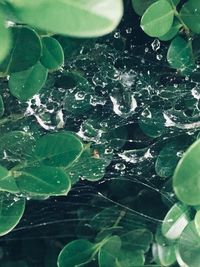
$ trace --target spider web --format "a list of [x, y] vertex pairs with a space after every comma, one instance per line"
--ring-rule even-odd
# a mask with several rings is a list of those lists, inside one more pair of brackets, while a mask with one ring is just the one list
[[[155, 231], [156, 227], [161, 223], [168, 209], [176, 200], [171, 190], [163, 190], [163, 185], [167, 182], [155, 174], [155, 163], [161, 144], [169, 138], [185, 134], [191, 136], [195, 135], [200, 127], [199, 110], [200, 89], [199, 84], [190, 78], [177, 75], [175, 70], [170, 69], [166, 61], [167, 46], [162, 45], [158, 39], [150, 40], [145, 44], [137, 45], [132, 40], [133, 29], [129, 27], [122, 31], [118, 30], [111, 36], [87, 44], [81, 46], [76, 56], [68, 60], [63, 68], [50, 78], [48, 82], [52, 85], [52, 90], [47, 98], [45, 93], [36, 96], [24, 107], [27, 118], [34, 118], [34, 122], [45, 132], [57, 131], [61, 128], [75, 131], [84, 140], [100, 146], [105, 144], [101, 139], [101, 134], [91, 137], [81, 128], [88, 115], [75, 117], [65, 114], [61, 102], [54, 98], [55, 92], [59, 93], [60, 100], [64, 98], [66, 90], [61, 87], [56, 87], [52, 81], [60, 78], [65, 70], [81, 69], [95, 90], [105, 92], [103, 95], [99, 94], [97, 99], [91, 96], [90, 103], [94, 109], [101, 109], [103, 118], [114, 118], [114, 125], [110, 119], [101, 121], [109, 128], [115, 128], [126, 126], [128, 130], [127, 139], [118, 138], [112, 140], [125, 143], [120, 149], [105, 152], [114, 154], [111, 164], [107, 167], [104, 179], [94, 183], [81, 179], [72, 189], [67, 197], [49, 198], [45, 200], [28, 200], [24, 217], [11, 233], [3, 237], [1, 241], [3, 251], [5, 245], [20, 240], [33, 240], [37, 239], [56, 240], [64, 239], [71, 240], [76, 239], [77, 227], [81, 224], [87, 226], [92, 214], [94, 215], [107, 207], [117, 206], [120, 210], [125, 210], [127, 216], [125, 224], [127, 230], [133, 227], [146, 227]], [[134, 129], [138, 129], [138, 122], [142, 116], [151, 118], [151, 109], [158, 109], [163, 116], [166, 133], [154, 139], [147, 137], [141, 131], [134, 133]], [[128, 93], [128, 101], [124, 98], [119, 98], [113, 89], [107, 94], [108, 83], [113, 80], [123, 86], [123, 90]], [[188, 114], [179, 108], [184, 98], [193, 103], [196, 114]], [[116, 190], [116, 183], [125, 196], [127, 188], [133, 188], [132, 199], [121, 200], [118, 191], [111, 194], [109, 190]], [[110, 68], [106, 68], [103, 63], [96, 66], [92, 58], [96, 52], [99, 58], [107, 59]], [[87, 97], [81, 90], [76, 96], [77, 102]], [[32, 119], [23, 130], [30, 131]], [[134, 197], [139, 195], [139, 200], [135, 202]], [[169, 206], [163, 203], [164, 198]], [[128, 43], [123, 47], [124, 40]], [[90, 230], [87, 237], [90, 238]], [[80, 215], [76, 216], [79, 210]], [[123, 48], [119, 49], [121, 44]]]

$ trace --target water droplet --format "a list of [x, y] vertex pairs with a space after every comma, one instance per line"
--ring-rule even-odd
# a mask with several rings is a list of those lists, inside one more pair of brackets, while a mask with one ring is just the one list
[[119, 36], [121, 36], [119, 31], [118, 31], [114, 33], [114, 38], [118, 38], [117, 39], [121, 37]]
[[109, 148], [106, 148], [105, 150], [105, 154], [112, 154], [113, 153], [113, 149]]
[[132, 32], [132, 28], [130, 27], [126, 29], [126, 33], [129, 34], [133, 33]]
[[115, 169], [118, 170], [124, 170], [126, 168], [125, 164], [121, 163], [117, 163], [116, 165], [115, 163]]
[[162, 60], [163, 56], [164, 55], [159, 54], [156, 56], [157, 60]]
[[83, 100], [85, 98], [86, 94], [83, 92], [77, 92], [75, 95], [75, 99], [78, 100]]
[[131, 102], [130, 104], [125, 106], [124, 104], [120, 104], [120, 103], [117, 98], [116, 98], [112, 96], [110, 96], [110, 98], [113, 104], [113, 111], [119, 116], [123, 117], [127, 117], [133, 114], [135, 110], [137, 107], [137, 102], [134, 96], [132, 94], [131, 98]]
[[183, 155], [184, 151], [180, 151], [176, 153], [177, 156], [181, 158]]
[[156, 39], [152, 42], [151, 46], [153, 51], [156, 51], [160, 49], [160, 41], [157, 39]]

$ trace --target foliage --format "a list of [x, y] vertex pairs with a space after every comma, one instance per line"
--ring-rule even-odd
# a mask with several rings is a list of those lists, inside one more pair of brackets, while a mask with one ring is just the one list
[[[141, 266], [180, 266], [199, 267], [200, 236], [199, 157], [200, 152], [199, 129], [199, 96], [198, 92], [199, 42], [200, 26], [199, 21], [200, 7], [196, 0], [140, 0], [124, 1], [124, 6], [121, 0], [78, 0], [56, 1], [38, 0], [34, 1], [16, 0], [0, 1], [0, 37], [2, 44], [0, 54], [0, 129], [1, 133], [0, 140], [0, 237], [9, 233], [15, 237], [16, 226], [23, 230], [23, 217], [27, 220], [26, 214], [34, 205], [47, 200], [72, 198], [73, 190], [82, 186], [100, 186], [103, 194], [99, 193], [86, 200], [90, 211], [84, 209], [85, 200], [81, 199], [82, 205], [68, 214], [75, 223], [71, 225], [51, 228], [47, 232], [56, 231], [58, 238], [52, 241], [40, 241], [20, 240], [22, 248], [17, 259], [9, 258], [10, 252], [0, 258], [1, 266], [70, 266], [128, 267]], [[133, 12], [132, 17], [137, 20], [139, 14], [141, 28], [152, 43], [153, 52], [157, 50], [156, 44], [163, 44], [168, 66], [161, 69], [145, 62], [140, 61], [137, 69], [137, 46], [133, 50], [124, 37], [119, 38], [118, 31], [106, 37], [97, 38], [116, 30], [125, 9], [124, 21], [117, 29], [121, 29], [129, 16], [126, 11]], [[119, 161], [119, 157], [127, 160], [131, 173], [131, 177], [124, 171], [125, 165]], [[33, 245], [41, 254], [35, 256], [31, 251]], [[147, 185], [142, 176], [148, 176], [150, 181]], [[133, 139], [133, 144], [127, 143], [129, 139]], [[135, 38], [132, 33], [130, 42]], [[136, 27], [131, 19], [131, 26]], [[111, 199], [108, 206], [106, 199]], [[172, 78], [167, 81], [166, 75]]]

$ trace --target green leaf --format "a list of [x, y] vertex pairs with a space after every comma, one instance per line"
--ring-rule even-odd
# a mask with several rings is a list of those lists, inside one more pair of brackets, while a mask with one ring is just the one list
[[144, 266], [145, 258], [144, 253], [141, 251], [126, 250], [122, 250], [119, 252], [118, 259], [119, 263], [119, 267], [139, 267]]
[[34, 30], [27, 27], [21, 26], [16, 26], [11, 29], [13, 37], [13, 43], [11, 51], [5, 59], [0, 66], [0, 71], [4, 73], [9, 74], [14, 72], [18, 72], [23, 71], [31, 67], [36, 64], [39, 59], [41, 55], [41, 43], [40, 39], [38, 35]]
[[26, 167], [14, 172], [13, 173], [15, 177], [17, 185], [21, 192], [25, 194], [32, 195], [39, 195], [37, 196], [44, 195], [67, 195], [71, 187], [70, 179], [69, 178], [63, 170], [59, 168], [46, 166], [34, 166], [32, 167]]
[[127, 250], [141, 250], [145, 252], [147, 252], [148, 251], [153, 238], [152, 234], [149, 230], [145, 229], [138, 229], [131, 231], [124, 234], [125, 235], [120, 236], [123, 244], [123, 248]]
[[34, 153], [38, 160], [43, 162], [46, 165], [61, 167], [61, 166], [66, 167], [70, 164], [71, 164], [79, 157], [83, 150], [83, 145], [79, 138], [76, 135], [69, 132], [62, 132], [58, 133], [48, 134], [44, 136], [37, 140]]
[[146, 135], [151, 137], [154, 138], [161, 136], [165, 130], [165, 121], [162, 112], [158, 110], [154, 109], [148, 110], [150, 109], [147, 109], [143, 111], [140, 118], [139, 119], [139, 125], [142, 130]]
[[21, 218], [24, 212], [25, 206], [25, 199], [23, 198], [19, 198], [14, 195], [8, 193], [2, 192], [0, 192], [0, 236], [6, 235], [9, 232], [17, 225]]
[[4, 168], [5, 167], [0, 166], [0, 191], [6, 191], [12, 193], [17, 193], [19, 192], [19, 188], [17, 186], [14, 178], [11, 173], [11, 172]]
[[75, 240], [71, 242], [64, 247], [60, 253], [58, 257], [58, 262], [57, 260], [58, 267], [73, 267], [81, 265], [89, 262], [93, 259], [93, 255], [95, 251], [96, 247], [90, 242], [86, 240], [80, 239], [79, 240]]
[[[174, 16], [174, 12], [173, 8], [169, 3], [167, 0], [159, 0], [151, 5], [145, 12], [142, 17], [141, 22], [141, 26], [144, 32], [150, 36], [153, 37], [157, 37], [162, 36], [167, 33], [170, 29], [173, 23]], [[158, 27], [158, 25], [162, 25], [162, 27]]]
[[9, 88], [12, 95], [16, 97], [20, 100], [22, 101], [26, 101], [31, 98], [40, 91], [45, 82], [46, 81], [48, 72], [46, 68], [45, 68], [38, 62], [37, 64], [32, 67], [26, 70], [21, 72], [13, 73], [10, 75], [9, 84]]
[[4, 14], [1, 9], [0, 12], [0, 38], [1, 42], [0, 55], [0, 63], [4, 60], [8, 53], [11, 47], [11, 42], [12, 44], [11, 38], [10, 29], [5, 27], [6, 19]]
[[199, 163], [200, 147], [200, 140], [198, 140], [194, 143], [193, 143], [185, 153], [179, 162], [176, 168], [173, 178], [173, 187], [177, 197], [183, 202], [189, 205], [199, 205], [200, 203], [199, 185], [200, 183], [200, 167]]
[[91, 97], [94, 93], [94, 89], [87, 79], [80, 75], [79, 73], [75, 72], [66, 72], [63, 78], [65, 82], [65, 86], [69, 89], [71, 89], [72, 90], [67, 90], [66, 93], [64, 100], [64, 109], [68, 112], [74, 115], [79, 116], [77, 115], [82, 115], [88, 112], [92, 107], [90, 103]]
[[200, 236], [200, 210], [198, 210], [195, 216], [194, 223], [195, 221], [195, 226], [198, 233]]
[[4, 104], [1, 94], [0, 96], [0, 117], [3, 116], [4, 112]]
[[91, 226], [98, 231], [104, 230], [104, 229], [108, 228], [113, 227], [113, 226], [118, 219], [120, 216], [121, 218], [121, 211], [116, 207], [114, 206], [103, 209], [101, 212], [100, 212], [96, 214], [95, 215], [91, 220], [90, 223]]
[[[120, 237], [115, 235], [116, 236], [111, 236], [101, 248], [99, 251], [98, 255], [98, 259], [99, 267], [108, 267], [106, 266], [114, 267], [119, 266], [118, 263], [117, 257], [121, 247], [121, 241]], [[103, 239], [102, 244], [104, 241]]]
[[164, 35], [159, 37], [160, 40], [163, 41], [168, 41], [174, 38], [177, 34], [181, 27], [182, 26], [178, 20], [179, 19], [174, 19], [173, 25], [172, 26], [168, 32]]
[[[111, 236], [106, 242], [105, 245], [102, 246], [102, 250], [103, 249], [110, 253], [114, 255], [117, 255], [120, 250], [121, 246], [121, 240], [119, 236], [115, 235]], [[102, 244], [104, 241], [103, 239]]]
[[195, 267], [199, 266], [200, 258], [200, 252], [199, 254], [200, 248], [200, 236], [197, 231], [195, 227], [194, 221], [193, 221], [188, 224], [188, 225], [184, 230], [180, 238], [178, 246], [178, 250], [181, 258], [183, 262], [187, 264], [187, 266], [191, 267]]
[[28, 24], [37, 28], [65, 35], [83, 37], [94, 37], [104, 35], [114, 30], [119, 23], [123, 14], [123, 7], [122, 0], [101, 0], [101, 3], [97, 0], [89, 0], [85, 1], [79, 0], [74, 1], [70, 0], [65, 1], [59, 0], [55, 2], [54, 0], [39, 0], [32, 2], [24, 0], [9, 0], [15, 15], [24, 23]]
[[183, 21], [188, 27], [189, 28], [195, 33], [199, 34], [200, 32], [200, 2], [195, 0], [189, 0], [183, 5], [181, 10], [180, 12], [180, 16]]
[[166, 246], [158, 243], [154, 243], [152, 247], [152, 252], [154, 260], [157, 263], [162, 265], [160, 266], [170, 266], [176, 262], [175, 248], [172, 244], [171, 246]]
[[169, 177], [173, 175], [175, 169], [178, 162], [180, 158], [179, 154], [177, 154], [181, 151], [182, 153], [183, 151], [187, 145], [187, 140], [185, 136], [182, 137], [180, 136], [171, 141], [167, 142], [165, 146], [163, 147], [158, 156], [155, 165], [155, 169], [157, 174], [161, 177]]
[[162, 226], [162, 232], [165, 237], [169, 239], [175, 239], [179, 238], [182, 232], [189, 222], [190, 220], [188, 213], [188, 207], [179, 203], [176, 203], [168, 212], [163, 221]]
[[168, 50], [167, 57], [168, 62], [172, 68], [178, 69], [182, 71], [183, 71], [192, 65], [192, 53], [190, 45], [186, 40], [179, 36], [178, 36], [174, 39], [173, 39]]
[[33, 144], [35, 143], [35, 140], [31, 134], [27, 132], [19, 131], [11, 131], [1, 136], [0, 141], [0, 159], [5, 165], [5, 162], [11, 163], [12, 162], [16, 163], [24, 159], [30, 158], [30, 155], [33, 148]]
[[158, 0], [132, 0], [132, 5], [134, 10], [138, 15], [142, 16], [148, 7], [153, 4], [153, 3], [157, 1]]
[[103, 156], [95, 157], [95, 155], [93, 155], [95, 150], [94, 150], [92, 154], [92, 149], [86, 149], [81, 155], [78, 159], [78, 160], [73, 163], [70, 167], [66, 169], [67, 173], [69, 173], [71, 180], [73, 184], [80, 180], [79, 179], [91, 181], [97, 181], [101, 179], [102, 179], [105, 174], [105, 169], [108, 164], [107, 163], [106, 159], [103, 158]]
[[64, 53], [62, 48], [60, 44], [55, 38], [51, 37], [45, 37], [43, 38], [42, 39], [42, 55], [40, 59], [41, 62], [44, 67], [51, 70], [55, 70], [60, 68], [64, 63]]

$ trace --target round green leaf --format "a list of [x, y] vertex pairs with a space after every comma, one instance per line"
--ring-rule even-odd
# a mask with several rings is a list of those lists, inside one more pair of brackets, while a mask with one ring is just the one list
[[30, 195], [67, 195], [71, 187], [70, 179], [69, 178], [63, 170], [59, 168], [46, 166], [36, 166], [32, 167], [28, 167], [20, 169], [20, 170], [13, 173], [15, 176], [17, 185], [21, 192]]
[[179, 135], [179, 137], [174, 139], [166, 144], [160, 152], [157, 158], [155, 165], [155, 169], [157, 174], [161, 177], [169, 177], [173, 175], [175, 169], [179, 159], [181, 158], [178, 155], [179, 151], [183, 151], [184, 150], [187, 143], [186, 140], [187, 142], [185, 135], [182, 139]]
[[173, 246], [166, 246], [161, 244], [155, 243], [154, 243], [152, 247], [152, 252], [154, 259], [156, 263], [161, 264], [161, 266], [170, 266], [176, 262], [175, 247]]
[[22, 101], [26, 101], [31, 98], [40, 91], [45, 82], [46, 81], [48, 72], [46, 68], [44, 67], [38, 62], [37, 64], [27, 70], [21, 72], [13, 73], [10, 76], [9, 83], [9, 87], [11, 94], [18, 98], [18, 99]]
[[119, 253], [118, 257], [119, 265], [121, 267], [135, 267], [133, 266], [139, 267], [140, 265], [140, 267], [144, 265], [145, 259], [144, 253], [142, 251], [122, 250]]
[[167, 59], [169, 63], [172, 68], [179, 69], [182, 71], [191, 66], [192, 62], [191, 55], [192, 57], [192, 53], [191, 48], [189, 44], [186, 40], [179, 36], [172, 40], [172, 41], [168, 50], [167, 55]]
[[67, 90], [66, 93], [64, 100], [64, 107], [66, 111], [72, 114], [77, 116], [80, 115], [87, 113], [92, 107], [90, 103], [91, 99], [91, 96], [94, 95], [94, 89], [88, 81], [88, 80], [76, 72], [66, 72], [63, 78], [64, 78], [65, 85], [67, 88], [72, 90]]
[[162, 232], [165, 237], [169, 239], [175, 239], [179, 238], [182, 232], [189, 222], [190, 220], [188, 213], [188, 207], [183, 205], [179, 203], [176, 203], [168, 212], [163, 221], [162, 226]]
[[21, 218], [24, 212], [25, 206], [25, 199], [23, 198], [19, 198], [14, 195], [8, 193], [2, 192], [0, 192], [0, 236], [2, 236], [8, 233], [9, 232], [17, 225]]
[[35, 1], [17, 0], [8, 0], [13, 9], [14, 13], [22, 22], [41, 29], [65, 35], [83, 37], [92, 37], [104, 35], [114, 30], [120, 21], [123, 14], [123, 7], [122, 0], [100, 0], [89, 0], [85, 1], [79, 0], [69, 0], [65, 1], [59, 0], [55, 2], [54, 0], [39, 0]]
[[168, 41], [174, 38], [177, 34], [181, 27], [182, 26], [178, 20], [179, 19], [174, 19], [173, 25], [172, 26], [168, 32], [164, 35], [159, 37], [160, 40], [163, 41]]
[[60, 167], [61, 166], [67, 167], [70, 163], [71, 164], [79, 157], [83, 150], [83, 145], [79, 138], [74, 135], [74, 134], [67, 132], [59, 132], [61, 133], [48, 134], [44, 136], [37, 140], [35, 148], [34, 154], [40, 162], [41, 161], [47, 165]]
[[155, 236], [155, 242], [152, 247], [152, 251], [153, 257], [156, 263], [160, 264], [163, 266], [169, 266], [173, 264], [176, 260], [176, 243], [173, 241], [164, 237], [161, 231], [160, 227], [158, 227]]
[[179, 199], [183, 202], [189, 205], [199, 205], [200, 203], [200, 196], [199, 192], [200, 186], [200, 166], [199, 162], [200, 148], [200, 140], [197, 140], [196, 142], [191, 145], [177, 165], [173, 178], [173, 187], [176, 194]]
[[179, 253], [182, 260], [185, 263], [190, 267], [198, 267], [200, 262], [200, 236], [196, 230], [194, 221], [193, 221], [188, 224], [188, 225], [184, 230], [180, 238], [178, 248]]
[[145, 229], [137, 229], [132, 231], [131, 231], [121, 236], [120, 235], [123, 244], [123, 248], [127, 250], [141, 250], [145, 252], [147, 252], [149, 248], [153, 238], [152, 234], [149, 230]]
[[0, 117], [3, 116], [4, 112], [4, 104], [1, 94], [0, 96]]
[[11, 47], [11, 38], [10, 29], [5, 27], [5, 21], [6, 19], [2, 11], [0, 9], [0, 38], [1, 42], [0, 55], [0, 63], [4, 60], [8, 53]]
[[39, 59], [41, 55], [41, 43], [40, 39], [38, 35], [34, 30], [27, 27], [22, 26], [18, 26], [16, 27], [12, 27], [11, 32], [12, 30], [13, 44], [11, 50], [7, 57], [5, 59], [0, 66], [0, 71], [4, 73], [9, 74], [14, 72], [18, 72], [23, 71], [31, 67], [36, 64]]
[[195, 0], [188, 0], [183, 6], [180, 12], [180, 14], [181, 18], [186, 25], [195, 33], [199, 34], [200, 32], [200, 2]]
[[17, 186], [14, 178], [11, 173], [11, 172], [4, 168], [5, 167], [0, 166], [0, 191], [6, 191], [12, 193], [17, 193], [19, 192], [19, 188]]
[[158, 110], [152, 109], [150, 110], [148, 109], [143, 111], [139, 119], [139, 125], [142, 130], [146, 135], [151, 137], [154, 138], [161, 136], [165, 130], [165, 120], [162, 112]]
[[86, 240], [80, 239], [71, 242], [64, 247], [60, 253], [58, 257], [58, 262], [57, 260], [58, 267], [73, 267], [81, 265], [89, 262], [93, 259], [93, 255], [95, 251], [96, 248], [95, 247], [92, 243]]
[[[98, 255], [98, 259], [99, 267], [106, 267], [108, 266], [113, 267], [118, 266], [117, 263], [118, 262], [117, 257], [121, 247], [121, 240], [119, 236], [111, 236], [101, 248], [99, 251]], [[104, 241], [105, 240], [101, 241], [104, 242]]]
[[61, 67], [64, 63], [64, 53], [62, 48], [59, 42], [55, 39], [51, 37], [45, 37], [43, 38], [42, 39], [42, 55], [40, 59], [41, 62], [44, 67], [51, 70], [55, 70]]
[[104, 209], [100, 212], [96, 214], [95, 215], [92, 219], [91, 218], [90, 224], [95, 230], [99, 231], [103, 230], [107, 228], [113, 227], [113, 226], [117, 220], [120, 216], [122, 211], [120, 211], [117, 207], [113, 206], [114, 207], [109, 207]]
[[11, 131], [1, 136], [0, 141], [0, 160], [4, 163], [8, 161], [15, 162], [15, 163], [20, 161], [21, 160], [29, 158], [30, 156], [31, 151], [35, 142], [35, 140], [31, 134], [27, 132], [19, 131]]
[[195, 216], [194, 223], [195, 221], [195, 226], [198, 233], [200, 236], [200, 210], [198, 210]]
[[[174, 16], [174, 12], [173, 8], [167, 0], [159, 0], [151, 5], [145, 12], [142, 17], [141, 22], [141, 26], [144, 32], [150, 36], [153, 37], [157, 37], [162, 36], [167, 33], [170, 29], [173, 23]], [[160, 27], [157, 25], [161, 25]]]
[[102, 179], [105, 174], [105, 170], [106, 166], [107, 166], [106, 161], [103, 157], [96, 157], [92, 154], [92, 150], [88, 149], [90, 150], [85, 150], [78, 159], [78, 160], [73, 163], [73, 165], [71, 165], [65, 170], [69, 173], [72, 183], [76, 183], [80, 179], [84, 180], [83, 179], [91, 181], [97, 181], [101, 179]]
[[150, 5], [157, 1], [158, 0], [132, 0], [132, 5], [134, 10], [138, 15], [142, 16], [143, 14]]

